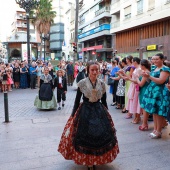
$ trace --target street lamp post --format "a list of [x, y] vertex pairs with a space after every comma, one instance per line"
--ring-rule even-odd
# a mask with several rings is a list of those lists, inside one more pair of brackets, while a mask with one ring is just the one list
[[36, 8], [39, 4], [39, 1], [41, 0], [15, 0], [18, 5], [19, 3], [20, 8], [22, 8], [26, 11], [27, 21], [27, 52], [28, 62], [30, 65], [30, 59], [31, 61], [30, 56], [30, 37], [29, 22], [29, 14], [32, 9]]
[[48, 40], [49, 40], [49, 34], [46, 34], [46, 36], [43, 32], [41, 35], [41, 38], [44, 42], [44, 61], [45, 63], [46, 50], [45, 51], [46, 46], [45, 41]]

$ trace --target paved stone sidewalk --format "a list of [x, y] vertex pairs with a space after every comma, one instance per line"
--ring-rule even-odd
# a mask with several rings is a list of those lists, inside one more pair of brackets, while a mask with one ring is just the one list
[[[77, 165], [72, 161], [65, 160], [57, 151], [58, 144], [65, 124], [71, 113], [76, 92], [72, 87], [68, 87], [67, 99], [65, 108], [60, 111], [56, 110], [48, 111], [40, 111], [33, 106], [33, 103], [38, 90], [24, 89], [26, 90], [14, 90], [8, 93], [9, 105], [10, 123], [6, 124], [4, 123], [4, 98], [3, 93], [0, 93], [0, 170], [87, 170], [86, 167]], [[120, 153], [116, 159], [116, 160], [109, 164], [102, 166], [97, 166], [97, 170], [170, 170], [170, 163], [169, 159], [170, 155], [170, 127], [163, 130], [163, 135], [162, 139], [150, 139], [148, 135], [151, 131], [153, 127], [153, 122], [149, 123], [150, 130], [147, 132], [141, 132], [137, 129], [139, 125], [130, 124], [131, 120], [124, 119], [125, 114], [120, 113], [120, 110], [115, 110], [115, 107], [109, 106], [109, 109], [115, 124], [120, 149]], [[111, 95], [108, 93], [108, 105], [111, 104]]]

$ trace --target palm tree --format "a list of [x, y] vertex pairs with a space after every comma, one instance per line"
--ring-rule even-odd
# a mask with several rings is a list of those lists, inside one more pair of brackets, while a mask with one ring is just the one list
[[[36, 28], [36, 29], [40, 35], [40, 38], [42, 34], [47, 35], [50, 31], [50, 27], [53, 22], [54, 24], [54, 19], [56, 16], [56, 11], [52, 11], [52, 0], [40, 0], [38, 8], [31, 13], [36, 16], [36, 18], [32, 20], [32, 22]], [[41, 55], [42, 53], [42, 49], [41, 47], [40, 54]], [[42, 38], [41, 41], [42, 43]]]

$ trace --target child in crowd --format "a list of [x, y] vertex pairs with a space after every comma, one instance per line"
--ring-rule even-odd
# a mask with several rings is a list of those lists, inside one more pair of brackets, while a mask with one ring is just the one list
[[12, 91], [11, 87], [13, 83], [12, 76], [11, 78], [12, 74], [11, 71], [8, 69], [6, 72], [7, 76], [7, 80], [6, 85], [7, 83], [7, 89], [8, 91]]
[[58, 70], [56, 76], [57, 74], [57, 76], [54, 81], [54, 88], [57, 87], [57, 101], [59, 108], [58, 106], [58, 110], [61, 110], [61, 99], [62, 101], [62, 107], [64, 107], [64, 102], [66, 99], [67, 86], [67, 82], [65, 77], [63, 73], [65, 73], [61, 70]]

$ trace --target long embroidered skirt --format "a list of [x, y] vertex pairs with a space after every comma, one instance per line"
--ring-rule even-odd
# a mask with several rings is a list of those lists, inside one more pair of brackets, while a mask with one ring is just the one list
[[76, 164], [85, 165], [100, 165], [112, 162], [116, 158], [118, 153], [119, 153], [119, 149], [117, 140], [116, 135], [116, 131], [114, 127], [114, 124], [110, 115], [106, 108], [99, 102], [90, 104], [89, 102], [83, 102], [79, 107], [74, 116], [71, 116], [67, 122], [62, 135], [61, 140], [59, 144], [58, 151], [62, 154], [65, 159], [69, 160], [73, 160]]

